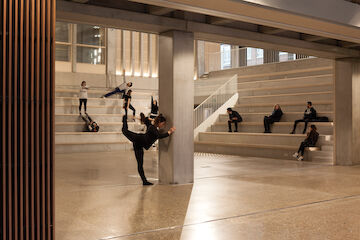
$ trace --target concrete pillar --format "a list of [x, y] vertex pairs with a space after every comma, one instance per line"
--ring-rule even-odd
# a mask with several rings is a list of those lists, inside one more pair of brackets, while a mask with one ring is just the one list
[[247, 48], [239, 48], [239, 67], [246, 66], [247, 66]]
[[279, 62], [279, 51], [272, 50], [266, 49], [264, 49], [264, 63], [268, 63]]
[[232, 44], [231, 49], [231, 68], [238, 68], [239, 66], [239, 46], [233, 46]]
[[106, 81], [106, 87], [113, 87], [118, 84], [116, 84], [116, 61], [117, 57], [116, 34], [116, 30], [114, 29], [108, 28], [107, 31], [107, 42], [106, 67], [106, 72], [107, 76]]
[[205, 42], [201, 40], [197, 40], [197, 73], [198, 75], [196, 76], [201, 77], [204, 73], [205, 75]]
[[159, 181], [163, 184], [172, 184], [193, 183], [193, 156], [194, 152], [193, 129], [194, 88], [193, 73], [194, 75], [194, 38], [193, 33], [177, 31], [170, 31], [161, 34], [159, 38], [159, 101], [160, 111], [167, 119], [167, 129], [172, 126], [176, 126], [176, 131], [171, 137], [159, 141]]
[[76, 46], [77, 38], [77, 25], [75, 24], [71, 24], [71, 58], [71, 67], [72, 72], [77, 72], [76, 66], [77, 60], [77, 50]]
[[152, 43], [152, 39], [150, 34], [147, 34], [148, 40], [148, 72], [150, 77], [152, 77], [152, 58], [153, 54]]
[[334, 153], [336, 165], [351, 165], [360, 163], [360, 124], [359, 126], [360, 118], [360, 60], [335, 60], [334, 74], [335, 82], [335, 151]]

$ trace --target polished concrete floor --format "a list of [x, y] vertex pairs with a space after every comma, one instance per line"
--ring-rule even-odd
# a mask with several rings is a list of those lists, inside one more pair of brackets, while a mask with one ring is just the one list
[[[195, 183], [183, 185], [158, 185], [143, 187], [137, 174], [136, 163], [132, 152], [113, 152], [115, 153], [56, 154], [56, 240], [90, 240], [94, 239], [135, 240], [204, 240], [238, 240], [247, 239], [252, 240], [263, 239], [267, 240], [296, 239], [337, 239], [341, 240], [360, 239], [360, 166], [347, 167], [319, 165], [303, 162], [203, 154], [195, 154]], [[156, 182], [157, 172], [156, 152], [145, 152], [145, 171], [150, 181]]]

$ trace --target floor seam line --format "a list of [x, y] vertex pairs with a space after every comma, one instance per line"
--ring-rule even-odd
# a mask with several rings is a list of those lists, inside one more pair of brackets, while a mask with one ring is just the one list
[[250, 216], [260, 215], [261, 214], [273, 212], [277, 212], [289, 209], [293, 209], [301, 207], [314, 205], [324, 203], [354, 198], [359, 198], [360, 194], [356, 194], [358, 195], [350, 195], [342, 197], [335, 198], [317, 201], [286, 207], [280, 208], [276, 208], [263, 211], [255, 212], [239, 215], [220, 218], [205, 221], [196, 223], [192, 223], [188, 224], [174, 226], [162, 228], [155, 229], [139, 232], [127, 234], [126, 235], [116, 236], [101, 238], [98, 240], [107, 240], [127, 237], [139, 235], [148, 233], [157, 232], [168, 230], [171, 230], [181, 228], [198, 225], [208, 223], [227, 220], [230, 219], [240, 218]]

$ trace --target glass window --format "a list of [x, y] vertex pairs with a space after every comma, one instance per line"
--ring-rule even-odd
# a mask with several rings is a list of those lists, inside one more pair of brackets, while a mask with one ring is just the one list
[[58, 61], [70, 61], [70, 45], [56, 44], [55, 49], [55, 60]]
[[78, 24], [77, 27], [77, 43], [80, 44], [90, 45], [99, 46], [105, 46], [105, 28], [97, 26]]
[[100, 48], [84, 47], [77, 46], [77, 62], [81, 63], [98, 64], [105, 64], [105, 50], [104, 48]]
[[227, 44], [222, 44], [221, 47], [221, 69], [226, 69], [231, 67], [231, 46]]
[[55, 37], [56, 42], [66, 42], [66, 43], [70, 42], [70, 24], [62, 22], [56, 22]]
[[247, 60], [251, 60], [252, 56], [252, 48], [247, 48]]
[[263, 58], [264, 54], [264, 53], [263, 49], [256, 49], [256, 58]]

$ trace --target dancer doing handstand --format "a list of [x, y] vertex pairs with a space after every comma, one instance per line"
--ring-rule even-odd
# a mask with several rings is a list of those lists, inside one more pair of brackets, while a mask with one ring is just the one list
[[159, 139], [165, 138], [171, 135], [175, 131], [175, 127], [170, 128], [168, 132], [164, 133], [160, 133], [158, 129], [164, 128], [166, 123], [165, 117], [161, 114], [154, 119], [154, 124], [150, 124], [145, 134], [137, 133], [132, 132], [128, 130], [127, 115], [123, 115], [123, 125], [122, 132], [133, 144], [135, 155], [137, 161], [139, 174], [143, 182], [143, 185], [153, 185], [153, 183], [147, 181], [143, 169], [143, 165], [144, 147], [147, 151], [151, 147], [156, 140]]

